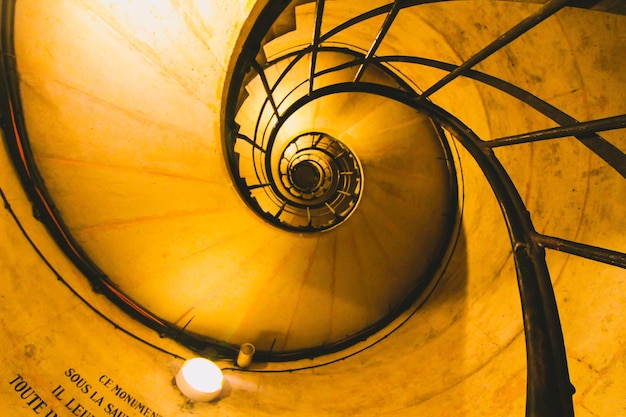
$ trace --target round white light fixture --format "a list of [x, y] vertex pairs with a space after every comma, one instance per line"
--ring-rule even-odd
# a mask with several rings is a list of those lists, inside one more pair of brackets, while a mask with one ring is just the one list
[[207, 402], [212, 400], [218, 396], [222, 389], [224, 379], [221, 370], [216, 364], [205, 358], [194, 358], [185, 361], [175, 378], [176, 384], [179, 389], [185, 396], [191, 400], [199, 402]]

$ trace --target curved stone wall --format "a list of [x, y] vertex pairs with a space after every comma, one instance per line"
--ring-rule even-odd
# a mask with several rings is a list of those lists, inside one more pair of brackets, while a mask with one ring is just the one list
[[[462, 173], [462, 226], [450, 261], [438, 284], [419, 309], [407, 311], [382, 332], [342, 352], [290, 363], [254, 363], [248, 371], [236, 370], [230, 360], [217, 361], [224, 370], [227, 385], [218, 400], [207, 404], [187, 402], [172, 382], [184, 359], [197, 354], [141, 325], [93, 289], [33, 216], [33, 211], [5, 151], [1, 153], [0, 186], [7, 201], [0, 215], [0, 271], [0, 332], [2, 336], [0, 409], [14, 416], [267, 416], [356, 415], [521, 416], [525, 409], [526, 369], [520, 305], [509, 241], [499, 206], [476, 163], [457, 145]], [[124, 9], [125, 2], [41, 1], [19, 0], [16, 11], [16, 46], [28, 127], [43, 170], [78, 169], [70, 154], [56, 155], [60, 140], [80, 139], [83, 148], [69, 146], [78, 155], [89, 155], [98, 145], [115, 160], [132, 160], [134, 141], [116, 142], [122, 148], [110, 148], [110, 120], [128, 120], [124, 137], [152, 139], [152, 171], [175, 173], [186, 168], [177, 164], [168, 143], [183, 126], [189, 158], [201, 151], [215, 163], [200, 166], [213, 178], [229, 181], [219, 142], [219, 109], [228, 61], [246, 17], [259, 11], [248, 1], [231, 2], [227, 5], [189, 1], [135, 3], [136, 10]], [[581, 121], [626, 113], [623, 97], [626, 81], [619, 61], [624, 55], [624, 16], [568, 7], [479, 67], [533, 92]], [[496, 151], [514, 180], [540, 232], [624, 252], [626, 219], [622, 214], [626, 183], [621, 176], [573, 138], [500, 148]], [[547, 251], [564, 332], [577, 416], [625, 414], [626, 369], [625, 354], [626, 329], [621, 318], [626, 307], [626, 271], [554, 251]], [[441, 52], [464, 59], [539, 6], [517, 2], [493, 2], [476, 12], [474, 1], [427, 5], [423, 10], [431, 35], [451, 45]], [[551, 123], [526, 107], [502, 99], [499, 93], [472, 81], [462, 80], [437, 93], [432, 100], [452, 111], [483, 137], [490, 138], [549, 127]], [[184, 43], [170, 43], [178, 29], [201, 34], [212, 56], [199, 74], [194, 71], [198, 55]], [[46, 184], [62, 193], [88, 193], [99, 172], [94, 168], [71, 184]], [[114, 266], [133, 269], [133, 259], [158, 250], [164, 242], [155, 238], [151, 247], [134, 247], [135, 242], [118, 242], [129, 249], [128, 263]], [[151, 180], [133, 182], [121, 172], [98, 192], [114, 195], [128, 183], [139, 188]], [[85, 197], [84, 205], [68, 207], [66, 214], [80, 220], [83, 209], [100, 210], [104, 215], [121, 201], [102, 207]], [[220, 193], [216, 209], [245, 208], [233, 189]], [[603, 135], [616, 146], [626, 151], [623, 129]], [[163, 16], [177, 15], [180, 26], [163, 24]], [[87, 50], [95, 35], [106, 48]], [[44, 32], [41, 27], [70, 27], [73, 31]], [[83, 111], [83, 122], [76, 124], [76, 109]], [[195, 124], [195, 112], [204, 117], [204, 125]], [[66, 45], [82, 45], [86, 49], [74, 50]], [[437, 76], [423, 73], [424, 82]], [[139, 208], [141, 202], [125, 202]]]

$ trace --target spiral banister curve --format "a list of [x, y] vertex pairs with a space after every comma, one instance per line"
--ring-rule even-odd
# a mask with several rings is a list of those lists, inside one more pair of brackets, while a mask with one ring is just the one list
[[[110, 224], [97, 217], [72, 218], [82, 199], [67, 198], [72, 175], [53, 169], [67, 150], [77, 149], [60, 140], [58, 150], [47, 146], [32, 110], [44, 108], [32, 92], [44, 83], [29, 69], [30, 57], [14, 45], [14, 1], [2, 2], [2, 37], [3, 59], [2, 120], [6, 143], [39, 217], [98, 292], [103, 293], [144, 324], [198, 352], [232, 358], [241, 342], [255, 341], [259, 361], [287, 362], [283, 371], [309, 369], [289, 362], [320, 357], [313, 367], [330, 365], [374, 347], [415, 318], [450, 267], [463, 270], [460, 251], [467, 232], [479, 235], [485, 224], [466, 222], [465, 201], [478, 181], [486, 180], [503, 216], [508, 237], [508, 253], [514, 261], [521, 304], [527, 356], [527, 416], [573, 416], [572, 393], [563, 334], [553, 285], [561, 271], [545, 259], [554, 251], [626, 269], [626, 253], [613, 239], [605, 248], [600, 239], [583, 239], [576, 230], [555, 226], [550, 195], [540, 195], [524, 177], [544, 175], [538, 168], [523, 163], [552, 164], [540, 159], [544, 152], [558, 162], [559, 153], [578, 155], [583, 149], [589, 160], [600, 161], [603, 175], [617, 188], [626, 176], [626, 160], [620, 138], [626, 123], [625, 109], [618, 104], [580, 112], [571, 102], [587, 100], [584, 81], [554, 81], [543, 65], [529, 65], [545, 32], [567, 31], [566, 23], [588, 8], [624, 13], [603, 1], [489, 2], [483, 11], [470, 1], [257, 1], [238, 39], [222, 90], [219, 150], [200, 146], [197, 159], [182, 146], [186, 167], [212, 164], [221, 150], [237, 193], [230, 194], [230, 184], [214, 183], [204, 171], [165, 170], [170, 182], [139, 195], [147, 201], [152, 192], [165, 194], [176, 202], [180, 177], [208, 188], [181, 185], [195, 210], [172, 203], [172, 213], [149, 209], [150, 215], [131, 213], [146, 223], [171, 217], [176, 225], [167, 241], [160, 237], [161, 228], [138, 229], [140, 238], [175, 244], [157, 256], [144, 258], [133, 249], [134, 233], [122, 234], [120, 250], [107, 242]], [[109, 218], [117, 231], [132, 223], [124, 215]], [[147, 157], [134, 170], [156, 171]], [[488, 196], [473, 197], [474, 216]], [[543, 170], [556, 177], [574, 178], [556, 168]], [[571, 203], [568, 207], [583, 219], [584, 210]], [[137, 140], [149, 149], [152, 142], [142, 137]], [[488, 235], [485, 246], [501, 237]], [[201, 217], [198, 224], [184, 218]], [[155, 183], [140, 181], [147, 189]], [[90, 14], [98, 6], [85, 6]], [[326, 361], [325, 354], [340, 358]], [[588, 178], [587, 191], [595, 184]]]
[[[308, 84], [309, 90], [301, 92], [303, 99], [314, 100], [337, 89], [348, 88], [357, 91], [374, 91], [405, 103], [425, 112], [455, 140], [462, 144], [473, 156], [487, 178], [500, 204], [509, 232], [515, 262], [524, 318], [528, 365], [527, 416], [574, 416], [572, 397], [575, 391], [569, 379], [565, 349], [555, 298], [545, 257], [545, 248], [560, 250], [610, 264], [625, 267], [626, 254], [538, 234], [524, 203], [513, 182], [493, 151], [496, 147], [569, 136], [574, 136], [625, 178], [625, 154], [600, 136], [596, 132], [623, 128], [626, 124], [626, 114], [582, 123], [532, 94], [505, 81], [473, 69], [476, 65], [569, 4], [569, 1], [548, 1], [544, 7], [525, 19], [461, 64], [456, 65], [419, 56], [378, 54], [378, 48], [400, 10], [418, 6], [421, 2], [394, 2], [355, 16], [344, 17], [345, 23], [327, 29], [327, 34], [319, 32], [323, 24], [325, 1], [317, 0], [315, 4], [313, 37], [310, 42], [293, 40], [293, 44], [302, 44], [301, 51], [285, 50], [285, 57], [296, 55], [295, 61], [309, 55], [310, 69], [308, 76], [300, 85]], [[484, 141], [454, 116], [426, 99], [458, 77], [468, 77], [487, 84], [507, 94], [514, 100], [520, 100], [562, 125], [560, 127]], [[316, 66], [327, 42], [332, 45], [332, 37], [353, 25], [357, 25], [379, 14], [386, 14], [385, 19], [368, 51], [352, 61], [318, 70]], [[407, 76], [393, 67], [397, 62], [444, 69], [450, 72], [431, 85], [426, 85], [423, 92], [413, 90], [401, 81], [395, 89], [375, 83], [371, 84], [359, 83], [368, 66], [381, 66], [381, 72], [388, 71], [402, 80]], [[279, 52], [263, 66], [255, 60], [265, 57], [261, 50], [250, 50], [244, 48], [245, 52], [236, 63], [234, 74], [248, 73], [247, 63], [256, 62], [252, 66], [260, 78], [264, 78], [264, 68], [270, 68], [281, 59]], [[315, 89], [317, 76], [335, 71], [343, 71], [351, 67], [355, 73], [352, 83], [331, 85]], [[227, 106], [226, 119], [234, 117], [239, 78], [235, 76], [231, 81]], [[291, 69], [288, 65], [273, 85], [265, 82], [266, 103], [273, 102], [275, 91]], [[269, 32], [269, 27], [254, 27], [249, 35], [249, 39], [266, 38], [262, 30]], [[231, 155], [231, 172], [237, 177], [237, 163], [232, 159], [233, 151], [226, 140], [227, 153]], [[288, 108], [282, 114], [275, 108], [277, 123], [291, 114]], [[364, 51], [357, 45], [346, 45], [342, 41], [342, 46], [354, 51]], [[264, 12], [275, 13], [281, 8], [272, 10], [271, 1]], [[233, 134], [226, 132], [225, 138]], [[266, 23], [270, 20], [258, 19]]]

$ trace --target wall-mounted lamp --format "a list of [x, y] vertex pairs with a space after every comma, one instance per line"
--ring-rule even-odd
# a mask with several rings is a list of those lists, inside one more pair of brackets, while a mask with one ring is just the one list
[[255, 353], [255, 346], [250, 343], [245, 343], [240, 346], [238, 355], [236, 361], [236, 365], [242, 368], [247, 368], [251, 364], [253, 357]]
[[205, 358], [194, 358], [185, 361], [175, 378], [176, 385], [183, 394], [191, 400], [199, 402], [207, 402], [216, 398], [221, 392], [224, 378], [220, 368], [216, 364]]

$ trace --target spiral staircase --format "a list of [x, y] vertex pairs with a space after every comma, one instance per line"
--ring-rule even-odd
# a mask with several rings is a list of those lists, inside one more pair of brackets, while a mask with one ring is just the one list
[[[92, 288], [79, 297], [101, 294], [160, 337], [139, 337], [157, 349], [170, 341], [216, 360], [230, 360], [245, 341], [256, 345], [256, 368], [228, 370], [256, 380], [262, 392], [256, 399], [217, 410], [225, 415], [346, 415], [505, 415], [566, 416], [626, 411], [626, 404], [606, 405], [623, 384], [624, 326], [607, 318], [602, 297], [611, 295], [617, 311], [626, 305], [620, 292], [626, 284], [625, 147], [626, 107], [624, 97], [625, 8], [616, 1], [275, 1], [216, 3], [195, 1], [147, 2], [23, 1], [3, 2], [3, 129], [7, 148], [36, 214]], [[591, 366], [591, 347], [581, 341], [594, 319], [614, 332], [593, 333], [602, 350], [604, 368]], [[611, 283], [593, 284], [596, 275]], [[170, 415], [196, 415], [193, 409]], [[357, 381], [368, 377], [369, 389]], [[607, 371], [610, 383], [600, 382]]]

